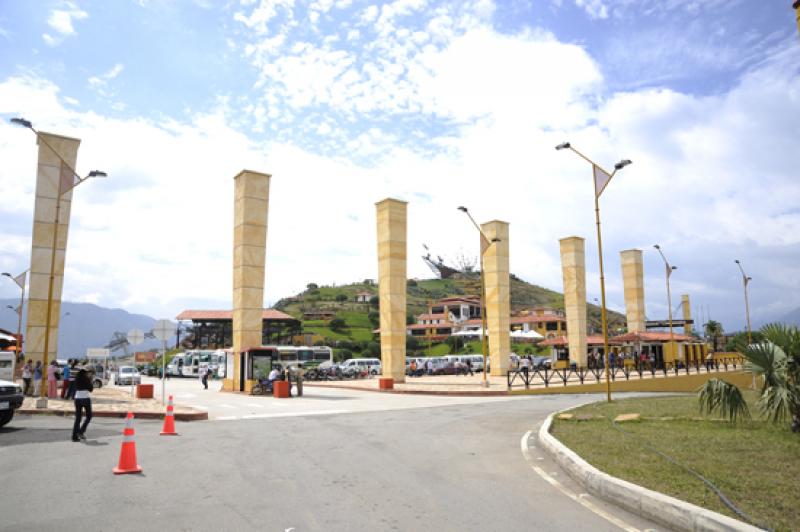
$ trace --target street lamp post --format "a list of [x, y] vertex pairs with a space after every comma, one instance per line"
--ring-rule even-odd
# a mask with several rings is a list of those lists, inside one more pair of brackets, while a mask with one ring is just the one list
[[745, 303], [746, 315], [747, 330], [748, 336], [748, 345], [752, 345], [752, 337], [750, 316], [749, 309], [748, 286], [752, 278], [746, 275], [740, 262], [737, 258], [735, 262], [738, 266], [742, 274]]
[[471, 215], [466, 207], [459, 205], [458, 210], [464, 212], [479, 232], [481, 237], [480, 261], [481, 279], [481, 334], [483, 365], [483, 386], [489, 388], [487, 373], [488, 373], [487, 354], [487, 328], [486, 305], [486, 292], [484, 262], [484, 252], [494, 243], [501, 242], [498, 238], [489, 239]]
[[613, 171], [609, 173], [593, 161], [577, 150], [569, 142], [565, 142], [556, 146], [556, 150], [568, 149], [591, 164], [593, 168], [593, 177], [595, 189], [594, 199], [598, 248], [601, 295], [601, 321], [604, 343], [605, 373], [607, 401], [611, 401], [609, 369], [609, 357], [608, 334], [605, 287], [600, 216], [599, 209], [599, 198], [616, 172], [631, 164], [632, 160], [624, 159], [616, 163]]
[[[107, 177], [106, 173], [95, 169], [82, 178], [45, 139], [33, 126], [31, 122], [22, 118], [12, 118], [11, 123], [30, 129], [36, 135], [38, 140], [50, 149], [60, 161], [61, 165], [54, 220], [53, 236], [51, 248], [51, 255], [45, 329], [44, 334], [43, 365], [46, 369], [48, 363], [49, 347], [54, 280], [55, 262], [60, 215], [61, 199], [66, 193], [90, 178], [97, 177]], [[37, 408], [47, 408], [46, 388], [42, 387], [41, 396], [37, 402]]]
[[[3, 272], [2, 275], [8, 277], [16, 283], [20, 287], [21, 293], [19, 306], [15, 309], [11, 308], [16, 311], [18, 315], [18, 322], [16, 346], [16, 354], [15, 361], [18, 359], [22, 348], [22, 339], [21, 330], [22, 316], [25, 292], [26, 277], [29, 270], [26, 270], [19, 275], [15, 276], [7, 272]], [[12, 375], [14, 374], [15, 368], [12, 368]]]
[[662, 251], [660, 245], [656, 244], [654, 247], [659, 253], [665, 264], [666, 280], [668, 303], [668, 315], [670, 339], [670, 349], [674, 350], [674, 339], [673, 324], [671, 300], [670, 278], [673, 271], [677, 269], [677, 266], [670, 265]]

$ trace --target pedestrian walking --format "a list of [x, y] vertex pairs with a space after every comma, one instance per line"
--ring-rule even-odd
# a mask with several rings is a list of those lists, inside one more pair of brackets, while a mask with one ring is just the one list
[[22, 377], [24, 385], [23, 395], [28, 396], [31, 390], [31, 384], [33, 373], [33, 368], [32, 361], [29, 359], [23, 367], [22, 372]]
[[201, 381], [203, 385], [206, 390], [208, 389], [208, 380], [211, 374], [211, 370], [208, 368], [203, 368], [200, 370], [201, 376]]
[[47, 366], [47, 394], [48, 398], [55, 398], [57, 395], [57, 383], [59, 376], [58, 366], [56, 360], [54, 360]]
[[[93, 389], [93, 381], [91, 373], [84, 368], [79, 368], [75, 382], [75, 393], [74, 397], [75, 411], [75, 418], [72, 435], [72, 441], [75, 442], [86, 439], [85, 432], [92, 417], [91, 396]], [[85, 419], [82, 415], [85, 414]]]
[[470, 376], [473, 376], [474, 374], [472, 367], [472, 363], [471, 359], [467, 358], [466, 361], [466, 368]]
[[69, 369], [69, 378], [66, 380], [67, 384], [67, 393], [65, 398], [69, 400], [73, 399], [75, 395], [76, 385], [76, 380], [79, 369], [77, 365], [79, 361], [76, 359], [71, 359], [68, 365]]
[[33, 376], [34, 390], [33, 394], [35, 397], [39, 397], [41, 392], [41, 388], [43, 375], [43, 370], [41, 361], [36, 361], [33, 371]]
[[68, 359], [67, 363], [64, 368], [62, 374], [63, 379], [61, 389], [61, 398], [65, 400], [69, 386], [69, 382], [70, 378], [71, 370], [70, 364], [72, 359]]

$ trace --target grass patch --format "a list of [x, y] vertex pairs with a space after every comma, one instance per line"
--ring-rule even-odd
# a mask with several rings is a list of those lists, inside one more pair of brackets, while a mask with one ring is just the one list
[[[625, 399], [609, 403], [601, 402], [575, 409], [572, 413], [592, 417], [588, 421], [553, 420], [552, 434], [597, 468], [612, 475], [738, 519], [702, 481], [642, 446], [647, 444], [699, 473], [711, 481], [737, 506], [755, 520], [777, 530], [799, 530], [800, 523], [800, 492], [797, 487], [800, 474], [800, 435], [790, 433], [788, 423], [773, 425], [759, 420], [737, 425], [700, 415], [696, 395]], [[623, 413], [641, 413], [642, 422], [620, 425], [633, 436], [627, 436], [612, 428], [611, 419]], [[752, 411], [756, 413], [755, 394], [749, 391], [745, 396]]]

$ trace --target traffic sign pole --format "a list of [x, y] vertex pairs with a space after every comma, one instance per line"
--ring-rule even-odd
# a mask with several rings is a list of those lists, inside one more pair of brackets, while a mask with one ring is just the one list
[[154, 336], [158, 339], [162, 341], [162, 372], [161, 376], [162, 392], [162, 406], [165, 402], [165, 371], [166, 343], [175, 333], [175, 325], [169, 320], [163, 319], [156, 322], [153, 331]]
[[[127, 340], [130, 345], [137, 345], [141, 344], [144, 340], [144, 334], [141, 330], [137, 329], [131, 329], [127, 334]], [[131, 396], [134, 397], [135, 396], [134, 389], [134, 382], [131, 376]], [[135, 354], [134, 352], [132, 364], [134, 368], [136, 367]]]

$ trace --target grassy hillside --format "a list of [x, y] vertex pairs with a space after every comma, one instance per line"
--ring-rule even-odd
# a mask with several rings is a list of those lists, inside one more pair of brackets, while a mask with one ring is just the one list
[[[339, 286], [320, 286], [310, 283], [306, 291], [294, 297], [281, 300], [274, 307], [301, 320], [304, 312], [315, 310], [329, 310], [334, 312], [336, 320], [304, 320], [303, 331], [319, 334], [325, 338], [325, 343], [338, 345], [342, 356], [356, 355], [373, 356], [379, 353], [379, 346], [372, 332], [378, 325], [378, 309], [376, 303], [355, 303], [355, 297], [358, 292], [368, 292], [377, 297], [378, 286], [368, 281]], [[407, 287], [408, 321], [413, 324], [417, 315], [426, 311], [430, 301], [450, 296], [480, 296], [479, 277], [463, 279], [439, 279], [409, 280]], [[563, 294], [521, 280], [511, 275], [511, 310], [540, 306], [564, 309]], [[409, 353], [438, 355], [450, 353], [451, 347], [446, 344], [429, 345], [423, 340], [417, 345], [409, 345]], [[600, 307], [588, 304], [589, 327], [600, 328]], [[610, 311], [609, 321], [613, 328], [625, 325], [624, 315]], [[465, 348], [480, 353], [480, 342], [473, 342]], [[524, 352], [529, 345], [512, 346], [519, 352]]]

